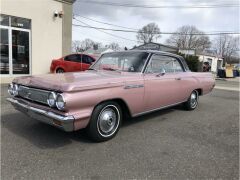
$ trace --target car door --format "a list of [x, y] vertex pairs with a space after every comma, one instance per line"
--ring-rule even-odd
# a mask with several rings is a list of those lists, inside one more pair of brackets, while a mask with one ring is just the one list
[[65, 62], [64, 67], [65, 65], [66, 70], [69, 72], [80, 71], [81, 69], [81, 55], [77, 54], [74, 54], [67, 56], [64, 58]]
[[187, 100], [193, 89], [193, 87], [195, 84], [193, 79], [192, 74], [193, 73], [184, 71], [183, 65], [179, 59], [175, 58], [175, 60], [173, 62], [173, 67], [176, 81], [177, 80], [179, 81], [177, 82], [176, 82], [178, 86], [178, 92], [175, 93], [176, 99], [178, 102], [182, 102]]
[[170, 56], [154, 54], [151, 58], [145, 71], [144, 76], [144, 80], [145, 92], [144, 96], [145, 102], [145, 110], [148, 111], [175, 104], [179, 102], [180, 98], [178, 98], [178, 94], [180, 89], [180, 80], [177, 74], [174, 69], [174, 64], [177, 59], [174, 58]]

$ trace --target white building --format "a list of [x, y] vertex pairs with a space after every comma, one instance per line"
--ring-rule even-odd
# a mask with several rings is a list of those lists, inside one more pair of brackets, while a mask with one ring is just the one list
[[208, 62], [211, 67], [211, 71], [217, 73], [217, 70], [222, 68], [223, 64], [223, 58], [216, 55], [213, 55], [204, 53], [200, 54], [202, 53], [198, 53], [197, 56], [199, 57], [199, 61], [203, 63], [206, 62]]
[[0, 29], [1, 33], [0, 42], [0, 48], [1, 52], [0, 61], [0, 69], [1, 83], [9, 83], [14, 78], [19, 76], [43, 74], [49, 73], [50, 65], [53, 58], [58, 58], [71, 52], [72, 30], [72, 5], [75, 0], [4, 0], [0, 0], [0, 7], [1, 11], [0, 16]]
[[150, 42], [151, 43], [146, 43], [135, 47], [131, 49], [140, 50], [152, 50], [163, 51], [177, 54], [179, 52], [179, 48], [171, 46], [158, 43]]
[[199, 52], [193, 49], [186, 50], [182, 49], [180, 49], [179, 52], [183, 54], [188, 55], [198, 56], [199, 60], [203, 65], [204, 62], [208, 62], [211, 67], [211, 72], [217, 73], [217, 70], [222, 68], [223, 64], [223, 58], [217, 54], [216, 50], [207, 49]]
[[192, 49], [179, 49], [179, 53], [187, 55], [194, 55], [192, 56], [196, 55], [196, 50]]

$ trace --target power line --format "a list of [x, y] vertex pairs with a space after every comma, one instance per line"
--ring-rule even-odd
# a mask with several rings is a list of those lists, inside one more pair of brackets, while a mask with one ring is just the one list
[[86, 1], [77, 1], [80, 3], [87, 3], [101, 5], [113, 6], [126, 7], [143, 8], [157, 9], [158, 8], [190, 8], [188, 9], [197, 8], [239, 8], [240, 6], [239, 4], [220, 4], [202, 5], [169, 5], [161, 5], [163, 6], [155, 5], [142, 5], [126, 3], [121, 3], [103, 2], [95, 1], [87, 0], [89, 1], [84, 0]]
[[[214, 32], [200, 33], [185, 33], [169, 32], [155, 32], [155, 33], [153, 32], [152, 34], [173, 35], [171, 34], [182, 35], [222, 35], [226, 34], [231, 35], [239, 35], [240, 33], [240, 32], [224, 31], [218, 31]], [[86, 25], [74, 24], [72, 25], [75, 26], [86, 28], [90, 28], [98, 30], [103, 30], [114, 31], [121, 32], [134, 33], [138, 33], [138, 31], [131, 30], [115, 29], [99, 27], [92, 26], [83, 22], [79, 20], [75, 19], [76, 20]], [[106, 33], [105, 31], [102, 32]], [[133, 39], [132, 41], [134, 41]]]
[[[93, 38], [101, 41], [105, 41], [105, 43], [111, 43], [114, 41], [110, 40], [101, 38], [94, 36], [91, 34], [86, 34], [85, 32], [81, 31], [80, 30], [81, 34], [82, 35], [87, 36], [89, 38]], [[118, 40], [117, 39], [118, 44], [120, 42], [121, 43], [124, 41]]]
[[[105, 28], [101, 27], [95, 27], [97, 28], [105, 30], [119, 31], [132, 32], [138, 32], [140, 28], [139, 29], [133, 28], [131, 28], [127, 27], [114, 24], [104, 22], [100, 21], [90, 18], [80, 15], [74, 14], [74, 17], [73, 19], [78, 20], [75, 17], [76, 16], [80, 17], [96, 22], [104, 24], [113, 26], [117, 27], [121, 27], [126, 29], [135, 30], [133, 31], [118, 29]], [[236, 34], [234, 33], [238, 34], [237, 32], [231, 31], [208, 31], [208, 33], [221, 33], [219, 34], [226, 33], [231, 33], [229, 34], [233, 33]], [[161, 33], [165, 34], [164, 32]], [[91, 27], [90, 24], [89, 26]], [[94, 27], [93, 25], [92, 27]]]
[[87, 38], [92, 38], [96, 39], [100, 41], [105, 41], [107, 43], [112, 43], [113, 41], [101, 38], [94, 36], [91, 34], [92, 35], [88, 34], [84, 33], [86, 32], [80, 31], [82, 33], [80, 34], [86, 37], [87, 35]]
[[81, 23], [86, 25], [87, 26], [76, 24], [71, 24], [74, 26], [86, 27], [94, 29], [106, 34], [107, 34], [116, 38], [120, 38], [126, 40], [134, 42], [138, 42], [138, 41], [130, 39], [120, 36], [107, 32], [103, 31], [105, 29], [103, 28], [99, 28], [93, 27], [86, 23], [75, 18], [74, 17], [75, 20]]
[[96, 20], [83, 16], [82, 16], [78, 14], [74, 14], [74, 16], [82, 17], [82, 18], [86, 19], [99, 23], [108, 25], [122, 28], [133, 30], [137, 30], [139, 29], [131, 28], [127, 27], [118, 25], [105, 22]]

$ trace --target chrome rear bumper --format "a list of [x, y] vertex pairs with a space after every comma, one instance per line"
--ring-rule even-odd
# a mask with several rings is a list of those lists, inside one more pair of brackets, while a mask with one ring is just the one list
[[7, 98], [7, 102], [8, 100], [15, 108], [16, 109], [33, 118], [40, 121], [51, 125], [61, 129], [65, 131], [69, 132], [74, 130], [74, 117], [72, 116], [65, 116], [48, 111], [33, 107], [22, 101], [17, 100], [12, 98]]

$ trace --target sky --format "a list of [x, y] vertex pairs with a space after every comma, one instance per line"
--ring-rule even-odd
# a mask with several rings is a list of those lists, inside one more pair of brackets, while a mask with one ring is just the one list
[[[173, 32], [183, 25], [195, 25], [199, 30], [207, 32], [224, 31], [229, 31], [240, 32], [239, 15], [239, 7], [217, 8], [145, 8], [131, 7], [113, 6], [97, 4], [95, 2], [105, 3], [103, 2], [122, 4], [129, 4], [151, 6], [188, 6], [211, 5], [219, 5], [234, 4], [239, 6], [239, 0], [211, 0], [213, 1], [205, 0], [117, 0], [113, 1], [107, 0], [95, 0], [86, 2], [86, 0], [77, 0], [73, 6], [73, 13], [75, 20], [73, 20], [73, 24], [89, 25], [97, 27], [119, 29], [123, 29], [125, 28], [116, 27], [92, 21], [86, 18], [135, 29], [140, 29], [145, 25], [153, 22], [157, 24], [162, 32]], [[109, 44], [112, 42], [116, 42], [121, 46], [130, 48], [135, 45], [139, 45], [136, 38], [136, 33], [131, 33], [104, 31], [114, 35], [125, 38], [130, 40], [123, 39], [114, 37], [110, 35], [94, 29], [72, 26], [73, 32], [72, 40], [84, 40], [85, 38], [89, 38], [97, 42], [101, 42], [103, 44]], [[165, 43], [166, 39], [169, 38], [169, 35], [163, 35], [156, 41], [160, 43]], [[212, 36], [209, 38], [213, 39], [217, 36]], [[82, 24], [83, 22], [87, 24]]]

